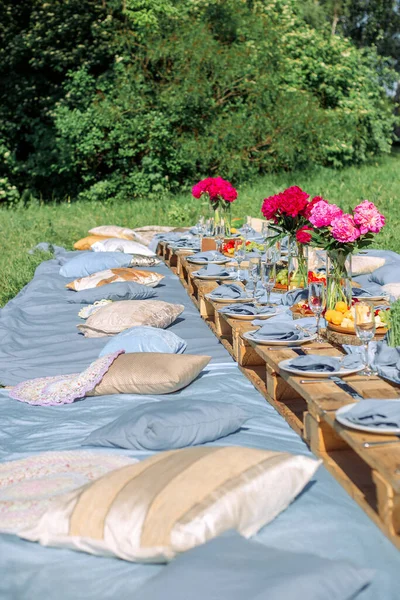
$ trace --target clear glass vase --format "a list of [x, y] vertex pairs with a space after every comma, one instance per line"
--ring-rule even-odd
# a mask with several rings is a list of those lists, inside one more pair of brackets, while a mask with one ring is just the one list
[[289, 236], [288, 243], [288, 290], [299, 288], [306, 288], [308, 284], [308, 246], [304, 244], [299, 243], [294, 236]]
[[348, 307], [351, 307], [352, 296], [351, 276], [352, 278], [351, 260], [352, 254], [341, 250], [332, 250], [327, 252], [327, 296], [326, 300], [327, 309], [335, 309], [336, 302], [345, 302]]
[[225, 229], [225, 236], [230, 238], [231, 232], [231, 223], [232, 219], [231, 214], [231, 204], [228, 202], [222, 201], [212, 202], [210, 203], [211, 211], [211, 215], [215, 226], [219, 226], [223, 222]]

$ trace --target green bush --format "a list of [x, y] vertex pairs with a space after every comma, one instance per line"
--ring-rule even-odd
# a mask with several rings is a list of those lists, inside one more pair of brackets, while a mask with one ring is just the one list
[[[14, 43], [23, 57], [31, 57], [26, 77], [34, 82], [25, 92], [28, 103], [36, 93], [40, 107], [34, 106], [32, 119], [23, 101], [24, 91], [19, 88], [14, 94], [22, 106], [3, 133], [16, 159], [17, 172], [3, 174], [47, 198], [68, 196], [105, 201], [111, 198], [157, 197], [191, 183], [199, 177], [218, 173], [239, 182], [261, 173], [295, 169], [312, 164], [337, 167], [364, 162], [373, 156], [390, 150], [393, 124], [392, 106], [386, 96], [384, 84], [389, 85], [393, 74], [382, 66], [375, 50], [359, 51], [348, 40], [310, 27], [297, 12], [295, 0], [114, 0], [102, 3], [90, 0], [23, 1], [22, 5], [36, 5], [26, 29], [7, 41], [5, 53]], [[53, 76], [48, 91], [44, 92], [47, 66]], [[14, 95], [0, 110], [10, 114]], [[3, 69], [10, 70], [17, 60], [11, 57]], [[80, 24], [72, 15], [79, 5]], [[10, 9], [16, 31], [15, 9]]]

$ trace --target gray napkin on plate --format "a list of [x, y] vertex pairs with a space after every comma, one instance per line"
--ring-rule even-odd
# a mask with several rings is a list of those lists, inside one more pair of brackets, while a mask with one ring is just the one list
[[[390, 381], [400, 384], [400, 347], [395, 348], [388, 346], [385, 341], [380, 342], [372, 341], [369, 344], [369, 355], [371, 367], [382, 377]], [[363, 356], [363, 348], [359, 346], [345, 345], [343, 347], [346, 352], [350, 355]]]
[[230, 284], [225, 284], [221, 285], [215, 289], [210, 293], [210, 298], [225, 298], [230, 299], [247, 298], [247, 293], [239, 284], [233, 283]]
[[210, 261], [221, 260], [225, 260], [228, 262], [229, 259], [222, 254], [214, 250], [215, 251], [211, 251], [201, 252], [191, 255], [189, 261], [195, 260], [197, 262], [202, 262], [207, 263]]
[[363, 288], [359, 288], [353, 287], [352, 290], [352, 296], [356, 298], [359, 297], [366, 297], [373, 296], [373, 294], [367, 290]]
[[255, 340], [262, 339], [281, 341], [295, 341], [309, 338], [304, 332], [295, 328], [294, 324], [282, 322], [278, 322], [272, 323], [268, 322], [259, 329], [251, 333], [251, 337]]
[[359, 402], [346, 412], [344, 416], [350, 421], [355, 424], [373, 426], [382, 429], [392, 427], [400, 427], [400, 400], [393, 399], [393, 400], [368, 399]]
[[353, 355], [345, 356], [342, 361], [340, 358], [326, 356], [309, 354], [309, 355], [296, 358], [290, 361], [290, 366], [296, 369], [303, 371], [331, 372], [340, 370], [341, 368], [346, 369], [356, 368], [361, 365], [359, 358]]
[[220, 310], [220, 312], [223, 312], [227, 314], [240, 315], [259, 315], [275, 313], [276, 308], [272, 307], [258, 307], [251, 303], [245, 303], [241, 304], [239, 303], [237, 304], [232, 304]]
[[232, 274], [232, 273], [226, 269], [218, 265], [214, 264], [209, 264], [205, 267], [202, 267], [201, 269], [197, 271], [197, 275], [206, 276], [224, 277], [233, 275]]

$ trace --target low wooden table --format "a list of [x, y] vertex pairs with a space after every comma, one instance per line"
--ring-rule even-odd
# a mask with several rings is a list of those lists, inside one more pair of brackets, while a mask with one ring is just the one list
[[[186, 262], [188, 253], [181, 251], [172, 252], [165, 243], [160, 243], [158, 253], [178, 274], [182, 283], [205, 321], [231, 355], [238, 363], [239, 367], [266, 399], [285, 418], [288, 423], [304, 440], [350, 495], [393, 542], [400, 549], [400, 443], [365, 447], [365, 443], [381, 441], [397, 441], [396, 436], [369, 434], [343, 427], [335, 419], [336, 410], [355, 401], [351, 394], [341, 389], [331, 379], [323, 379], [314, 383], [307, 383], [307, 378], [293, 376], [279, 368], [280, 361], [297, 356], [295, 348], [259, 345], [244, 338], [242, 334], [257, 328], [248, 321], [235, 319], [219, 312], [224, 305], [206, 298], [209, 293], [218, 286], [218, 282], [196, 279], [193, 274], [199, 267]], [[376, 376], [368, 377], [355, 374], [344, 379], [362, 398], [400, 398], [400, 387], [390, 383]], [[304, 352], [340, 356], [344, 353], [327, 341], [320, 345], [314, 342], [300, 346]]]

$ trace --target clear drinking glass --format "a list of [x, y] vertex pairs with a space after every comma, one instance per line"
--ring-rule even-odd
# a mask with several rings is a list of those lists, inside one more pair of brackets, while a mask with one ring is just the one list
[[375, 334], [375, 307], [371, 302], [365, 301], [361, 301], [354, 304], [355, 316], [355, 329], [357, 337], [362, 343], [364, 351], [364, 369], [363, 374], [369, 376], [375, 374], [371, 368], [369, 358], [369, 343], [373, 338]]
[[254, 286], [253, 293], [253, 298], [255, 301], [256, 297], [257, 285], [261, 278], [261, 258], [259, 256], [250, 258], [249, 267], [249, 280], [251, 280]]
[[235, 240], [234, 251], [234, 258], [237, 263], [238, 267], [237, 268], [237, 277], [240, 281], [241, 277], [239, 276], [241, 275], [240, 270], [241, 272], [241, 265], [245, 258], [245, 253], [244, 244], [245, 242], [241, 239], [237, 239]]
[[314, 282], [310, 282], [309, 286], [308, 297], [308, 303], [310, 308], [316, 317], [317, 323], [317, 337], [316, 342], [321, 343], [324, 341], [320, 334], [320, 318], [322, 314], [326, 307], [326, 286], [322, 283]]
[[225, 223], [223, 219], [216, 226], [215, 224], [214, 233], [217, 252], [221, 253], [223, 244], [225, 237]]
[[270, 296], [272, 291], [275, 286], [276, 282], [276, 263], [266, 261], [261, 263], [261, 279], [262, 285], [267, 295], [267, 306], [272, 306], [270, 300]]

